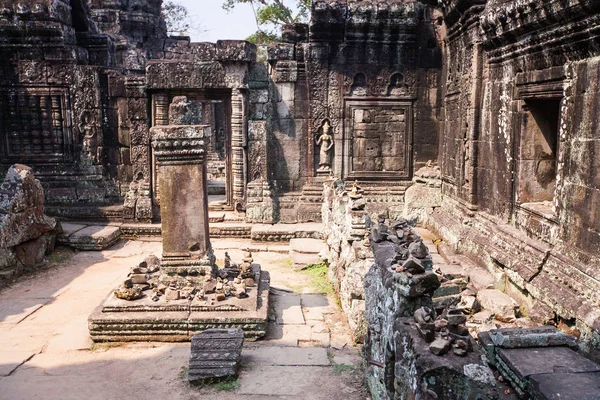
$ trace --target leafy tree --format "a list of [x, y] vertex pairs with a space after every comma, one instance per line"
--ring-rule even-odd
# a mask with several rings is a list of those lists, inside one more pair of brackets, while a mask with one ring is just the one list
[[237, 4], [249, 4], [253, 9], [257, 27], [257, 32], [246, 39], [255, 43], [263, 43], [277, 40], [279, 36], [276, 31], [280, 30], [281, 25], [290, 23], [303, 22], [307, 21], [311, 3], [311, 0], [291, 0], [287, 3], [292, 5], [285, 4], [283, 0], [224, 0], [223, 8], [228, 11], [232, 10]]
[[193, 16], [190, 15], [186, 7], [174, 1], [170, 0], [163, 2], [162, 7], [161, 14], [166, 23], [167, 29], [167, 33], [170, 35], [186, 35], [192, 33], [201, 33], [207, 31], [198, 22], [194, 21]]

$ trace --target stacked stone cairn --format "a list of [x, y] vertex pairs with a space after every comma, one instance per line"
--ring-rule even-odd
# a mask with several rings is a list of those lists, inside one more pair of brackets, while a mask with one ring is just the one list
[[225, 254], [224, 266], [214, 275], [200, 274], [189, 274], [185, 276], [161, 273], [161, 260], [153, 254], [137, 265], [131, 268], [130, 273], [124, 281], [114, 292], [116, 297], [123, 300], [132, 301], [148, 296], [155, 302], [181, 300], [189, 300], [198, 299], [212, 305], [232, 297], [242, 299], [248, 297], [247, 288], [256, 286], [256, 273], [253, 268], [253, 259], [250, 251], [246, 250], [241, 265], [233, 263], [228, 253]]
[[466, 326], [466, 317], [461, 310], [451, 306], [437, 312], [433, 307], [432, 295], [440, 286], [439, 277], [434, 273], [432, 260], [427, 247], [416, 231], [403, 218], [388, 225], [381, 217], [376, 224], [372, 224], [370, 236], [375, 262], [365, 278], [366, 314], [368, 330], [364, 348], [364, 355], [370, 365], [366, 372], [368, 386], [374, 398], [395, 398], [400, 399], [423, 398], [468, 398], [475, 394], [485, 396], [480, 398], [496, 398], [497, 390], [495, 379], [489, 367], [481, 361], [481, 354], [477, 351]]

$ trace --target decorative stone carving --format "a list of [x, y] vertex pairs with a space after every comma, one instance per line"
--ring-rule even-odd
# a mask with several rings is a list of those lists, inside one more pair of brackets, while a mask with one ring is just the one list
[[329, 121], [325, 120], [322, 125], [319, 131], [316, 135], [316, 143], [319, 148], [319, 166], [317, 170], [317, 174], [326, 174], [330, 173], [332, 165], [331, 160], [331, 155], [334, 145], [334, 139]]

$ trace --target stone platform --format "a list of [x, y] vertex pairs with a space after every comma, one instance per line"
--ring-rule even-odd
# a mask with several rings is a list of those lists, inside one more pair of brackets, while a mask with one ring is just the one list
[[117, 299], [113, 292], [93, 311], [88, 320], [90, 335], [93, 341], [98, 342], [153, 341], [168, 342], [189, 341], [193, 335], [212, 328], [222, 329], [239, 328], [244, 331], [245, 340], [255, 340], [265, 335], [266, 331], [269, 302], [270, 276], [267, 271], [261, 271], [259, 265], [253, 265], [256, 275], [257, 286], [247, 288], [248, 297], [240, 299], [232, 297], [222, 301], [216, 301], [215, 294], [207, 294], [204, 300], [165, 300], [165, 295], [155, 302], [148, 296], [132, 301]]

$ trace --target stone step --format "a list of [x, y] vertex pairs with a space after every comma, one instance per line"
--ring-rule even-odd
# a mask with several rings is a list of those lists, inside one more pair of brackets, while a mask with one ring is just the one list
[[304, 238], [292, 238], [289, 243], [290, 251], [291, 252], [306, 254], [319, 254], [322, 250], [325, 244], [322, 240], [318, 239]]
[[300, 270], [305, 269], [311, 265], [318, 264], [322, 262], [321, 258], [317, 254], [313, 254], [299, 253], [290, 251], [290, 256], [292, 260], [293, 264], [295, 270]]
[[[232, 238], [251, 239], [256, 242], [288, 242], [292, 239], [296, 238], [323, 239], [323, 224], [319, 223], [277, 224], [272, 225], [266, 224], [251, 224], [240, 221], [227, 221], [228, 215], [226, 212], [224, 222], [210, 222], [209, 229], [211, 238]], [[161, 236], [161, 225], [156, 223], [152, 224], [130, 223], [120, 224], [122, 236], [126, 238], [132, 238], [150, 236]], [[219, 216], [219, 213], [212, 213], [210, 215]]]
[[120, 239], [121, 235], [121, 231], [119, 226], [105, 225], [90, 225], [71, 223], [62, 223], [63, 233], [59, 235], [57, 239], [60, 244], [63, 244], [79, 250], [93, 250], [98, 251], [108, 249]]

